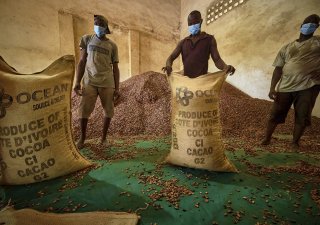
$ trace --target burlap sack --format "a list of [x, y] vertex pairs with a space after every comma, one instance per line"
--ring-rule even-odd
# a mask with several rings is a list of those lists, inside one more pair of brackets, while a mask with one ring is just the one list
[[71, 130], [71, 119], [70, 102], [71, 98], [72, 82], [74, 74], [74, 56], [64, 56], [57, 60], [47, 68], [41, 72], [29, 75], [24, 75], [17, 72], [11, 67], [0, 57], [0, 165], [0, 184], [26, 184], [50, 179], [82, 169], [91, 164], [79, 154], [73, 142]]
[[139, 220], [139, 216], [135, 214], [131, 213], [117, 212], [95, 212], [73, 213], [64, 213], [60, 214], [54, 213], [44, 213], [36, 211], [32, 209], [12, 210], [14, 209], [5, 209], [0, 212], [0, 224], [11, 225], [136, 225]]
[[219, 101], [221, 88], [226, 78], [224, 71], [203, 75], [192, 79], [174, 72], [169, 78], [172, 94], [172, 114], [171, 118], [172, 128], [172, 144], [170, 153], [167, 158], [167, 162], [177, 165], [193, 168], [205, 169], [212, 171], [218, 171], [235, 172], [237, 171], [233, 164], [231, 164], [224, 154], [224, 145], [221, 138], [221, 128], [219, 112]]

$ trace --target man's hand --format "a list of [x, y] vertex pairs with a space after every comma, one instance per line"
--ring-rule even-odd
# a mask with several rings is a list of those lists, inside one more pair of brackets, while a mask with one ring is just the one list
[[73, 89], [78, 96], [82, 96], [82, 91], [80, 83], [76, 83]]
[[226, 69], [226, 74], [229, 74], [231, 76], [235, 73], [235, 69], [232, 65], [228, 65]]
[[117, 101], [119, 99], [120, 95], [119, 89], [116, 89], [114, 92], [114, 101]]
[[269, 94], [268, 95], [270, 99], [275, 100], [276, 100], [277, 94], [278, 93], [274, 90], [270, 90]]
[[164, 68], [163, 66], [162, 71], [168, 75], [169, 76], [170, 75], [172, 71], [172, 67], [168, 66], [165, 67]]

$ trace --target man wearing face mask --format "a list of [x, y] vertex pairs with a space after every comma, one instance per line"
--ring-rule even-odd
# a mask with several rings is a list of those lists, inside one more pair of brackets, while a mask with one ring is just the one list
[[192, 11], [188, 17], [188, 23], [190, 35], [179, 42], [176, 48], [168, 58], [166, 62], [166, 66], [161, 69], [169, 75], [170, 75], [172, 71], [172, 65], [174, 60], [181, 54], [184, 67], [184, 75], [193, 78], [203, 75], [208, 73], [208, 62], [210, 55], [211, 55], [216, 67], [221, 70], [226, 70], [226, 72], [232, 75], [235, 71], [234, 67], [225, 63], [221, 58], [217, 48], [217, 42], [213, 36], [201, 31], [201, 25], [203, 21], [201, 17], [201, 13], [198, 11]]
[[273, 74], [269, 95], [270, 99], [274, 100], [273, 106], [267, 127], [265, 137], [261, 144], [265, 145], [269, 144], [273, 133], [277, 125], [281, 123], [284, 123], [288, 112], [292, 104], [294, 105], [295, 115], [295, 121], [292, 144], [293, 149], [298, 149], [299, 145], [299, 141], [306, 127], [311, 125], [311, 114], [320, 90], [320, 36], [314, 36], [313, 34], [319, 26], [320, 19], [318, 15], [314, 14], [307, 17], [303, 22], [300, 29], [300, 35], [298, 39], [282, 47], [273, 64], [275, 67]]
[[[82, 148], [85, 142], [88, 119], [94, 109], [97, 97], [99, 96], [105, 114], [104, 119], [104, 124], [102, 132], [101, 143], [107, 145], [106, 135], [114, 112], [114, 101], [119, 95], [119, 79], [120, 75], [118, 65], [118, 50], [116, 44], [105, 36], [106, 34], [110, 34], [110, 32], [107, 19], [100, 15], [94, 15], [94, 30], [95, 34], [91, 35], [85, 35], [81, 38], [80, 45], [80, 60], [77, 67], [76, 78], [74, 89], [75, 93], [81, 96], [81, 101], [79, 111], [81, 134], [80, 138], [77, 143], [77, 148]], [[82, 88], [80, 84], [82, 80]]]

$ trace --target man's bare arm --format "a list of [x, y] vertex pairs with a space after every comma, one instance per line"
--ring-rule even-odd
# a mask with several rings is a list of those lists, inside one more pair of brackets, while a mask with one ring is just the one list
[[281, 78], [283, 71], [283, 67], [275, 67], [272, 78], [270, 88], [269, 94], [269, 98], [275, 100], [276, 98], [276, 92], [275, 88], [277, 84]]
[[182, 41], [180, 41], [177, 46], [168, 58], [166, 62], [166, 66], [162, 68], [163, 71], [167, 73], [167, 75], [170, 75], [172, 71], [172, 68], [173, 62], [180, 54], [182, 50]]
[[114, 96], [115, 94], [115, 98], [116, 100], [119, 96], [119, 85], [120, 77], [120, 73], [118, 65], [118, 63], [113, 63], [113, 72], [115, 84], [115, 91]]
[[235, 72], [235, 68], [233, 66], [229, 65], [228, 65], [224, 62], [220, 56], [217, 46], [217, 43], [214, 37], [213, 38], [212, 43], [210, 51], [211, 56], [214, 62], [216, 67], [221, 70], [226, 70], [226, 72], [231, 74], [231, 75]]
[[76, 79], [74, 87], [74, 91], [75, 91], [77, 95], [81, 95], [81, 87], [80, 83], [84, 74], [86, 64], [87, 60], [87, 50], [85, 49], [81, 49], [80, 54], [80, 58], [79, 62], [77, 66], [76, 77]]

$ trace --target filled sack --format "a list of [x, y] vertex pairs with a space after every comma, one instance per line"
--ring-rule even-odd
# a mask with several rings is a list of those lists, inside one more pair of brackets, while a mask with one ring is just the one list
[[170, 152], [167, 158], [167, 162], [173, 164], [186, 167], [202, 169], [213, 171], [237, 172], [237, 168], [228, 160], [224, 152], [224, 145], [221, 136], [221, 127], [219, 111], [220, 90], [227, 76], [223, 70], [219, 72], [213, 73], [200, 76], [196, 78], [190, 78], [177, 73], [170, 74], [169, 78], [172, 94], [172, 113], [171, 117], [172, 129], [172, 143]]
[[73, 56], [64, 56], [57, 60], [44, 70], [34, 74], [21, 74], [11, 67], [0, 57], [0, 165], [0, 184], [25, 184], [37, 182], [50, 179], [67, 174], [87, 167], [92, 164], [82, 157], [75, 146], [72, 135], [71, 124], [71, 95], [75, 61]]

